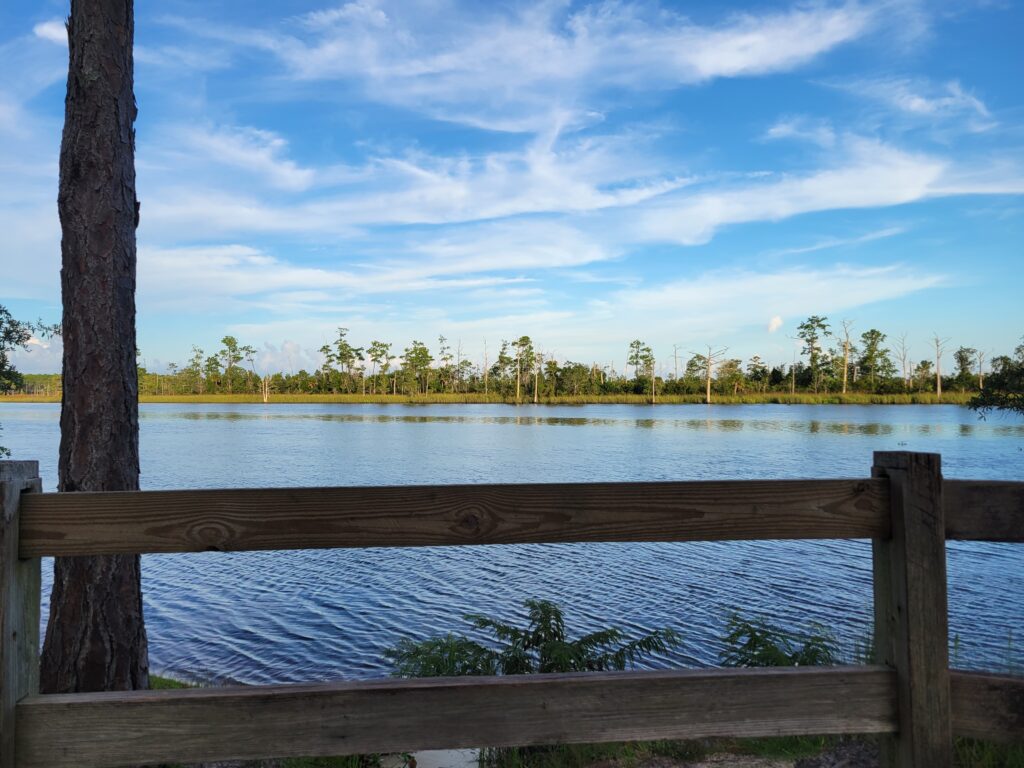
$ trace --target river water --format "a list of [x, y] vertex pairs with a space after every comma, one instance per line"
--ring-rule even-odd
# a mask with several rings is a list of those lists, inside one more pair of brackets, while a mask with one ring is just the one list
[[[400, 639], [461, 630], [465, 612], [521, 617], [524, 598], [552, 598], [565, 608], [570, 629], [579, 633], [614, 624], [630, 634], [657, 627], [674, 626], [684, 637], [678, 652], [649, 662], [654, 666], [715, 664], [727, 616], [738, 609], [798, 631], [816, 620], [833, 630], [847, 656], [866, 636], [871, 610], [870, 544], [862, 541], [535, 545], [144, 556], [142, 567], [152, 670], [188, 679], [266, 683], [388, 675], [382, 652]], [[258, 405], [143, 405], [141, 409], [142, 484], [145, 489], [390, 484], [867, 477], [875, 449], [941, 452], [947, 478], [1024, 480], [1024, 418], [995, 415], [985, 421], [957, 406], [706, 406], [300, 405]], [[1024, 545], [949, 543], [950, 617], [954, 664], [1002, 671], [1024, 665]], [[39, 459], [46, 488], [55, 487], [59, 407], [53, 404], [0, 404], [0, 441], [22, 459]]]

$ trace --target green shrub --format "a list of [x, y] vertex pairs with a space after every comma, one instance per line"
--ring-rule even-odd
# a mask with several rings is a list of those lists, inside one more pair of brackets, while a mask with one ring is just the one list
[[722, 666], [735, 667], [818, 666], [835, 664], [839, 656], [838, 645], [834, 635], [822, 625], [813, 622], [807, 635], [797, 635], [788, 633], [770, 624], [763, 618], [745, 618], [738, 614], [733, 614], [728, 621], [725, 648], [719, 655]]
[[451, 634], [420, 641], [405, 639], [385, 653], [397, 676], [410, 677], [477, 675], [509, 675], [558, 672], [622, 670], [633, 666], [638, 659], [651, 654], [665, 652], [679, 643], [678, 635], [672, 629], [661, 629], [630, 641], [616, 628], [603, 629], [571, 640], [566, 633], [563, 611], [556, 603], [543, 600], [527, 600], [524, 604], [528, 610], [528, 624], [521, 627], [485, 616], [473, 614], [464, 617], [475, 629], [484, 631], [493, 636], [493, 644], [485, 645], [465, 636]]

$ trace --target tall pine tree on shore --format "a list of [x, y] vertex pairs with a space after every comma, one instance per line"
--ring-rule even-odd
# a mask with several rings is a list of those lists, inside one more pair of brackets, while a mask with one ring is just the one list
[[[58, 480], [59, 492], [135, 490], [139, 489], [138, 386], [135, 319], [136, 245], [139, 205], [135, 194], [133, 58], [134, 17], [132, 0], [72, 0], [68, 24], [69, 60], [64, 131], [61, 144], [58, 208], [62, 230], [63, 382]], [[148, 688], [147, 640], [143, 618], [139, 555], [56, 558], [48, 624], [42, 655], [40, 689], [47, 693]]]

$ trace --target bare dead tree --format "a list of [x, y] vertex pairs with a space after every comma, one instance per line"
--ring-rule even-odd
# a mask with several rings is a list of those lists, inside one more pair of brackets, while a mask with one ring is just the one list
[[488, 383], [489, 371], [488, 364], [489, 366], [488, 355], [487, 342], [485, 338], [484, 343], [484, 349], [483, 372], [485, 393], [485, 399], [488, 394]]
[[935, 375], [936, 395], [938, 400], [941, 401], [942, 395], [941, 366], [941, 358], [944, 353], [950, 338], [940, 338], [937, 334], [933, 334], [933, 339], [935, 350]]
[[842, 388], [842, 394], [846, 395], [847, 391], [850, 349], [851, 347], [850, 336], [850, 330], [853, 326], [853, 322], [849, 320], [843, 320], [841, 323], [843, 330], [843, 365]]
[[533, 400], [534, 405], [539, 403], [539, 377], [544, 358], [543, 353], [536, 353], [534, 363], [534, 377]]
[[[68, 23], [69, 68], [60, 161], [58, 208], [62, 228], [63, 384], [58, 479], [60, 492], [135, 490], [139, 489], [138, 406], [135, 315], [137, 198], [135, 193], [133, 59], [133, 0], [72, 0]], [[46, 693], [148, 688], [148, 662], [138, 555], [60, 558], [55, 561], [49, 618], [42, 655], [40, 689]]]
[[650, 361], [652, 396], [651, 404], [656, 404], [657, 400], [656, 383], [657, 376], [656, 371], [656, 362], [652, 351]]
[[[790, 369], [791, 395], [795, 395], [796, 387], [796, 368], [798, 356], [797, 348], [804, 343], [802, 338], [787, 335], [787, 338], [796, 342], [797, 342], [797, 345], [793, 350], [792, 360]], [[856, 368], [855, 370], [855, 382], [856, 380]]]
[[455, 392], [460, 392], [462, 389], [462, 369], [461, 365], [463, 354], [463, 346], [460, 338], [457, 342], [456, 349], [455, 387]]
[[902, 378], [904, 390], [909, 389], [911, 374], [910, 351], [907, 342], [907, 334], [903, 333], [898, 338], [895, 345], [897, 359], [900, 361]]
[[713, 369], [716, 363], [720, 361], [723, 355], [728, 351], [729, 347], [724, 347], [714, 351], [712, 346], [708, 344], [706, 357], [701, 353], [691, 351], [691, 354], [706, 358], [705, 360], [706, 404], [711, 404], [712, 400], [711, 387]]

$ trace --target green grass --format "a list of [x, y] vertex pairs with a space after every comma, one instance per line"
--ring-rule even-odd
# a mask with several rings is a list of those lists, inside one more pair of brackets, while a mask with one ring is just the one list
[[320, 757], [290, 758], [282, 761], [282, 768], [377, 768], [381, 763], [378, 755], [354, 755], [342, 757]]
[[656, 757], [667, 758], [678, 761], [695, 761], [704, 757], [709, 751], [703, 742], [689, 741], [656, 741], [652, 742], [634, 742], [599, 744], [564, 745], [514, 749], [489, 749], [481, 751], [480, 760], [481, 768], [586, 768], [595, 764], [612, 762], [627, 768]]
[[954, 755], [954, 764], [960, 768], [1024, 768], [1024, 744], [998, 744], [966, 738], [959, 738], [955, 740]]
[[[713, 396], [713, 403], [725, 405], [766, 404], [818, 405], [925, 405], [942, 404], [966, 405], [971, 399], [971, 393], [951, 392], [944, 394], [940, 402], [933, 393], [886, 394], [851, 393], [846, 395], [834, 393], [749, 393], [733, 396]], [[275, 394], [270, 396], [269, 404], [485, 404], [516, 404], [516, 399], [478, 393], [432, 393], [424, 395], [301, 394]], [[205, 395], [142, 395], [139, 402], [148, 403], [195, 404], [262, 403], [262, 398], [255, 394], [209, 394]], [[540, 404], [550, 405], [623, 404], [650, 405], [650, 395], [620, 394], [616, 395], [566, 395], [540, 398]], [[700, 394], [684, 395], [658, 395], [657, 405], [703, 404], [705, 398]], [[60, 396], [13, 394], [0, 398], [0, 402], [60, 403]], [[520, 404], [532, 404], [532, 398], [521, 399]]]
[[763, 758], [795, 760], [818, 755], [838, 742], [841, 737], [827, 736], [790, 736], [786, 737], [771, 737], [752, 739], [722, 740], [714, 742], [715, 750], [732, 754], [757, 756]]
[[149, 680], [151, 690], [187, 689], [196, 686], [180, 681], [169, 678], [154, 675], [150, 675]]

